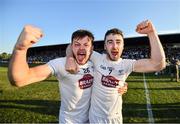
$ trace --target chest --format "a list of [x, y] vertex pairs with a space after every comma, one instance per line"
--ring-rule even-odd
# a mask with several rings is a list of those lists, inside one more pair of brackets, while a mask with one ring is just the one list
[[117, 64], [110, 64], [103, 62], [104, 63], [100, 63], [95, 66], [95, 70], [102, 75], [106, 75], [105, 76], [109, 75], [117, 77], [121, 77], [125, 75], [126, 75], [126, 68], [124, 67], [123, 66], [121, 63]]
[[67, 73], [67, 74], [64, 78], [64, 82], [68, 83], [64, 85], [71, 85], [75, 88], [85, 89], [91, 87], [93, 83], [94, 75], [94, 73], [93, 66], [88, 66], [90, 67], [86, 67], [80, 68], [77, 74], [73, 74]]
[[95, 66], [95, 71], [93, 72], [95, 72], [94, 76], [95, 82], [99, 85], [107, 87], [116, 88], [118, 86], [123, 85], [125, 80], [126, 80], [127, 76], [126, 69], [120, 64], [116, 65], [118, 64], [116, 64], [100, 63]]

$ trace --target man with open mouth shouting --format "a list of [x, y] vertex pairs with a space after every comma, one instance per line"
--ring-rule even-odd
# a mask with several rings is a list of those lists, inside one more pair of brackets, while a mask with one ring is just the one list
[[[121, 57], [124, 46], [124, 42], [123, 35], [122, 31], [116, 28], [108, 30], [105, 35], [104, 40], [105, 41], [104, 46], [105, 51], [106, 49], [106, 54], [100, 54], [94, 51], [89, 59], [94, 63], [94, 79], [91, 98], [91, 103], [89, 113], [89, 119], [90, 123], [123, 123], [122, 112], [122, 96], [117, 93], [117, 89], [125, 85], [124, 83], [128, 76], [132, 71], [137, 72], [149, 72], [162, 70], [166, 66], [165, 61], [165, 56], [164, 51], [161, 44], [156, 31], [151, 21], [147, 20], [137, 25], [136, 31], [141, 34], [146, 34], [149, 38], [151, 50], [151, 57], [147, 59], [134, 60], [128, 59], [122, 59]], [[66, 70], [76, 69], [76, 67], [71, 67], [71, 64], [69, 64], [70, 67], [67, 66]], [[68, 61], [71, 61], [70, 56]], [[73, 63], [72, 66], [76, 66]]]
[[75, 31], [72, 35], [71, 41], [71, 45], [73, 52], [74, 57], [78, 65], [79, 71], [77, 74], [71, 74], [65, 70], [65, 65], [66, 57], [56, 59], [52, 60], [46, 64], [30, 68], [26, 60], [26, 56], [28, 48], [38, 41], [42, 36], [42, 31], [38, 28], [30, 25], [26, 25], [20, 35], [16, 44], [10, 61], [8, 73], [9, 79], [12, 85], [20, 87], [41, 81], [47, 78], [51, 75], [55, 75], [59, 82], [60, 88], [61, 99], [61, 103], [59, 119], [59, 123], [88, 123], [88, 118], [90, 102], [91, 91], [91, 87], [93, 83], [93, 66], [92, 62], [88, 61], [89, 57], [92, 53], [94, 37], [92, 33], [86, 30], [79, 30]]

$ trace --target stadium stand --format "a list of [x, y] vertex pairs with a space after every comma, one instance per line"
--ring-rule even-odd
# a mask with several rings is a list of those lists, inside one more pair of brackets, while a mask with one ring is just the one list
[[[60, 57], [64, 57], [65, 55], [66, 48], [68, 44], [61, 44], [57, 45], [53, 45], [43, 46], [33, 47], [28, 50], [27, 58], [29, 63], [45, 63], [52, 59]], [[149, 57], [149, 49], [150, 51], [149, 45], [148, 38], [145, 36], [141, 37], [133, 37], [125, 38], [124, 41], [125, 39], [124, 45], [125, 43], [125, 48], [122, 55], [123, 58], [136, 59], [146, 58]], [[167, 59], [167, 61], [169, 64], [173, 61], [177, 59], [178, 60], [180, 60], [180, 33], [176, 33], [174, 34], [163, 34], [159, 35], [159, 37], [163, 45]], [[104, 44], [103, 40], [99, 40], [101, 41], [95, 41], [94, 44], [94, 50], [99, 52], [102, 53], [104, 52]]]

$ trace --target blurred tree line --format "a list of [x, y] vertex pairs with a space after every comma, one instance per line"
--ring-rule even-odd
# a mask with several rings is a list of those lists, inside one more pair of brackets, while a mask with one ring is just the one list
[[4, 52], [2, 53], [0, 53], [0, 60], [9, 60], [11, 56], [11, 54]]

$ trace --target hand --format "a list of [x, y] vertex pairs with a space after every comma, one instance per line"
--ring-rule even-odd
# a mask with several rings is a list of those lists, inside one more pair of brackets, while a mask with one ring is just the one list
[[15, 46], [15, 49], [22, 50], [28, 49], [30, 47], [40, 39], [43, 35], [42, 31], [40, 31], [42, 30], [36, 27], [34, 27], [30, 25], [26, 25], [23, 29], [21, 33]]
[[67, 71], [72, 74], [76, 74], [77, 73], [79, 69], [73, 57], [67, 57], [66, 60], [65, 68], [66, 70]]
[[122, 95], [126, 93], [128, 88], [128, 84], [126, 83], [125, 82], [124, 86], [118, 89], [118, 93], [120, 93]]
[[137, 32], [141, 34], [149, 34], [156, 31], [155, 30], [155, 29], [151, 21], [147, 20], [145, 21], [144, 21], [137, 25], [136, 32]]

